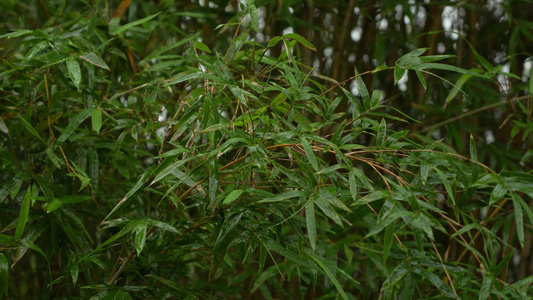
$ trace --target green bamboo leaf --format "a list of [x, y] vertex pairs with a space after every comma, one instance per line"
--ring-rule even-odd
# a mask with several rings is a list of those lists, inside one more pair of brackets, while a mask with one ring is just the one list
[[29, 52], [25, 56], [23, 61], [26, 62], [30, 61], [33, 58], [38, 55], [47, 48], [51, 46], [50, 45], [48, 41], [41, 41], [33, 46]]
[[392, 246], [394, 238], [394, 235], [395, 225], [391, 223], [392, 224], [387, 225], [385, 229], [384, 239], [383, 246], [383, 263], [385, 264], [389, 256]]
[[46, 144], [46, 143], [34, 128], [32, 125], [19, 114], [16, 114], [23, 123], [26, 129], [27, 130], [34, 136], [38, 138], [45, 146]]
[[[477, 162], [478, 160], [477, 150], [476, 146], [476, 142], [472, 134], [470, 136], [470, 140], [469, 147], [470, 151], [471, 159]], [[476, 163], [472, 163], [471, 165], [472, 175], [472, 181], [476, 181], [477, 180], [479, 171], [479, 167]]]
[[318, 163], [314, 153], [309, 143], [305, 137], [301, 137], [300, 141], [305, 152], [306, 156], [314, 170], [317, 171], [319, 170], [318, 165]]
[[197, 50], [204, 51], [208, 53], [211, 53], [211, 51], [207, 45], [199, 41], [195, 41], [194, 46]]
[[457, 56], [455, 55], [451, 55], [447, 54], [449, 55], [436, 55], [424, 56], [420, 57], [420, 60], [423, 62], [430, 62], [442, 60], [450, 58], [453, 58]]
[[185, 287], [181, 286], [178, 282], [171, 280], [166, 279], [152, 274], [148, 274], [144, 276], [148, 277], [153, 278], [176, 291], [181, 295], [179, 296], [184, 296], [188, 294], [189, 292]]
[[[126, 234], [135, 230], [138, 224], [142, 222], [141, 220], [129, 220], [127, 224], [117, 233], [113, 235], [101, 244], [95, 249], [80, 259], [79, 262], [83, 262], [82, 261], [90, 258], [94, 254], [99, 252], [106, 247], [112, 243]], [[101, 223], [104, 224], [104, 222]]]
[[129, 293], [125, 291], [119, 291], [114, 295], [113, 299], [120, 300], [133, 300], [133, 299]]
[[[2, 38], [13, 38], [28, 34], [33, 32], [33, 30], [23, 29], [17, 29], [13, 31], [13, 32], [5, 34], [0, 36], [0, 40]], [[1, 296], [1, 292], [0, 294]]]
[[57, 198], [54, 198], [46, 207], [46, 212], [49, 213], [54, 211], [58, 209], [63, 203], [62, 201]]
[[0, 242], [1, 244], [10, 245], [10, 246], [15, 244], [16, 242], [15, 238], [13, 236], [3, 235], [5, 234], [0, 234]]
[[113, 23], [110, 22], [109, 27], [109, 34], [113, 35], [117, 35], [133, 27], [140, 25], [149, 21], [153, 19], [162, 13], [157, 13], [144, 18], [128, 23], [122, 26], [118, 26], [120, 19], [118, 18], [114, 18], [112, 19]]
[[92, 127], [95, 132], [99, 133], [100, 130], [102, 126], [102, 114], [100, 109], [99, 108], [95, 108], [92, 112], [91, 117], [92, 123]]
[[379, 90], [375, 90], [372, 92], [372, 96], [370, 102], [370, 107], [368, 108], [375, 108], [379, 105], [382, 95], [383, 92]]
[[425, 63], [420, 65], [416, 65], [413, 69], [420, 69], [418, 70], [431, 69], [444, 70], [456, 72], [456, 73], [467, 74], [474, 76], [483, 77], [487, 77], [484, 75], [482, 75], [469, 70], [464, 69], [456, 66], [438, 63]]
[[528, 85], [529, 93], [532, 97], [533, 95], [533, 69], [532, 67], [529, 81], [529, 87]]
[[140, 223], [136, 225], [135, 232], [135, 247], [137, 255], [139, 256], [144, 248], [146, 241], [147, 224]]
[[82, 78], [81, 71], [81, 69], [79, 63], [75, 57], [70, 57], [70, 58], [66, 60], [67, 69], [70, 77], [77, 89], [80, 90], [80, 86]]
[[464, 93], [461, 89], [462, 87], [473, 75], [469, 74], [464, 74], [460, 76], [452, 87], [452, 88], [445, 101], [444, 107], [447, 107], [449, 103], [453, 100], [460, 91]]
[[76, 262], [72, 262], [69, 266], [69, 269], [72, 280], [75, 285], [76, 283], [78, 278], [79, 272], [79, 266]]
[[291, 198], [299, 197], [303, 197], [307, 194], [302, 190], [292, 190], [277, 195], [273, 197], [269, 197], [259, 201], [256, 203], [264, 203], [277, 202], [287, 200]]
[[415, 70], [415, 72], [419, 80], [423, 86], [425, 91], [426, 89], [427, 91], [427, 84], [425, 79], [424, 76], [421, 71], [417, 70]]
[[354, 71], [356, 78], [357, 87], [360, 94], [362, 98], [363, 104], [365, 108], [365, 109], [369, 109], [370, 94], [369, 93], [367, 88], [364, 83], [361, 76], [357, 76], [360, 74], [357, 68], [354, 65]]
[[[454, 294], [450, 287], [445, 283], [444, 283], [440, 277], [433, 273], [427, 270], [418, 268], [414, 268], [414, 272], [424, 277], [428, 280], [441, 292], [447, 297], [452, 298], [457, 298]], [[487, 298], [481, 298], [484, 299], [489, 299]]]
[[238, 199], [244, 191], [245, 190], [239, 189], [235, 190], [234, 190], [227, 195], [224, 199], [222, 203], [223, 205], [227, 205]]
[[356, 174], [353, 168], [352, 169], [349, 174], [349, 183], [350, 193], [354, 201], [357, 201], [358, 195], [358, 187], [356, 179]]
[[[517, 205], [520, 205], [521, 209], [520, 215], [523, 215], [524, 210], [525, 211], [528, 217], [530, 224], [533, 224], [533, 212], [531, 208], [518, 194], [513, 192], [511, 195], [513, 200], [513, 204], [515, 211], [515, 217], [517, 224], [516, 224], [518, 232], [519, 223], [517, 222], [521, 222], [522, 226], [519, 226], [523, 229], [519, 229], [523, 232], [520, 234], [524, 235], [523, 230], [524, 230], [523, 226], [523, 220], [518, 220], [519, 218], [522, 219], [523, 217], [516, 214], [517, 209]], [[524, 238], [523, 235], [522, 238]]]
[[395, 85], [401, 80], [404, 75], [406, 71], [407, 70], [403, 67], [399, 66], [395, 66], [394, 69], [394, 85]]
[[260, 252], [259, 265], [258, 272], [261, 272], [264, 268], [266, 261], [268, 250], [264, 244], [262, 243], [260, 243]]
[[89, 164], [88, 168], [89, 172], [89, 176], [92, 184], [93, 191], [97, 191], [98, 189], [99, 177], [99, 160], [98, 151], [94, 148], [90, 147], [88, 152]]
[[[309, 42], [304, 38], [298, 34], [294, 33], [290, 33], [283, 35], [283, 37], [284, 39], [289, 38], [295, 40], [304, 46], [314, 51], [317, 51], [315, 47]], [[270, 47], [270, 42], [269, 45]]]
[[22, 202], [21, 209], [17, 223], [17, 225], [15, 233], [15, 240], [19, 240], [21, 237], [24, 231], [27, 221], [29, 213], [31, 201], [31, 186], [28, 186], [28, 187]]
[[8, 182], [4, 183], [2, 187], [0, 189], [0, 203], [2, 203], [7, 196], [11, 194], [12, 194], [12, 199], [18, 191], [20, 188], [22, 183], [22, 179], [18, 176], [15, 177], [11, 178]]
[[280, 245], [278, 241], [275, 241], [265, 237], [262, 241], [265, 246], [269, 249], [283, 256], [289, 260], [293, 262], [302, 267], [305, 267], [314, 270], [318, 269], [316, 265], [311, 263], [310, 261], [303, 258], [295, 252], [291, 251], [284, 247]]
[[9, 129], [4, 121], [0, 115], [0, 131], [6, 134], [7, 135], [9, 135]]
[[314, 206], [314, 202], [310, 199], [305, 206], [305, 210], [307, 229], [308, 236], [311, 246], [312, 250], [315, 251], [316, 245], [317, 233], [316, 228], [315, 211]]
[[92, 110], [93, 109], [85, 109], [78, 114], [73, 118], [70, 121], [70, 122], [65, 129], [64, 129], [59, 137], [56, 142], [56, 146], [60, 145], [69, 138], [72, 133], [78, 128], [80, 124], [90, 116], [91, 116]]
[[250, 24], [252, 28], [255, 32], [258, 32], [259, 28], [259, 20], [260, 20], [259, 16], [258, 11], [255, 5], [249, 3], [248, 6], [250, 17]]
[[218, 193], [219, 176], [218, 175], [218, 167], [217, 160], [214, 158], [208, 162], [209, 174], [208, 184], [209, 188], [208, 193], [209, 194], [210, 206], [213, 212], [215, 211], [216, 205], [216, 196]]
[[227, 249], [238, 233], [236, 228], [240, 221], [244, 213], [245, 212], [241, 212], [241, 213], [230, 215], [224, 222], [221, 227], [214, 246], [211, 264], [210, 268], [209, 277], [211, 280], [221, 264], [226, 254]]
[[319, 266], [326, 274], [334, 285], [341, 296], [345, 300], [349, 299], [344, 290], [340, 284], [337, 280], [335, 276], [331, 271], [327, 265], [325, 264], [319, 259], [313, 255], [309, 256], [315, 260], [315, 261]]
[[60, 167], [65, 163], [65, 161], [55, 154], [51, 147], [47, 147], [45, 151], [48, 157], [55, 167], [59, 168]]
[[277, 36], [273, 38], [269, 41], [268, 46], [270, 48], [274, 46], [280, 41], [282, 40], [282, 38], [278, 36]]
[[128, 192], [107, 215], [102, 222], [103, 223], [104, 222], [117, 212], [120, 208], [124, 206], [130, 197], [134, 195], [144, 184], [144, 183], [151, 174], [152, 170], [148, 169], [147, 171], [142, 174], [139, 178], [137, 182]]
[[508, 190], [508, 189], [503, 182], [499, 182], [494, 188], [492, 192], [490, 197], [489, 204], [492, 205], [502, 199], [506, 194]]
[[400, 218], [411, 216], [413, 213], [409, 211], [401, 210], [403, 211], [395, 211], [389, 214], [382, 220], [378, 220], [378, 222], [372, 229], [364, 238], [368, 238], [380, 232], [384, 229], [390, 224], [396, 221]]
[[435, 170], [441, 179], [443, 186], [444, 184], [445, 189], [448, 194], [448, 200], [455, 205], [455, 194], [450, 184], [450, 182], [446, 176], [441, 170], [436, 167], [434, 167], [433, 170]]
[[410, 220], [412, 221], [408, 224], [413, 227], [411, 228], [416, 228], [421, 230], [423, 232], [433, 241], [434, 241], [433, 229], [432, 228], [430, 219], [422, 213], [418, 213]]
[[318, 196], [314, 201], [325, 215], [336, 223], [340, 226], [342, 227], [343, 225], [340, 217], [334, 209], [330, 204], [327, 198], [328, 198], [328, 193], [321, 191], [320, 191]]
[[406, 261], [401, 261], [394, 269], [387, 278], [386, 280], [383, 284], [383, 289], [387, 289], [390, 288], [395, 287], [398, 282], [406, 275], [408, 274], [410, 267], [407, 263]]
[[481, 300], [490, 299], [490, 291], [494, 280], [490, 274], [487, 274], [483, 279], [479, 293], [478, 299]]
[[377, 130], [376, 143], [379, 147], [380, 146], [384, 147], [386, 145], [384, 145], [387, 135], [387, 127], [386, 123], [385, 118], [382, 118], [378, 128]]
[[480, 224], [476, 223], [472, 223], [468, 224], [459, 229], [458, 231], [453, 234], [452, 234], [450, 238], [454, 238], [459, 235], [461, 235], [473, 229], [480, 229]]
[[386, 65], [380, 65], [376, 67], [372, 72], [372, 73], [376, 73], [380, 71], [387, 70], [388, 70], [392, 68]]
[[7, 258], [3, 252], [0, 252], [0, 297], [5, 294], [7, 296], [8, 292], [9, 280], [9, 264]]
[[276, 266], [272, 266], [268, 268], [263, 272], [261, 272], [255, 281], [253, 285], [250, 293], [253, 294], [260, 286], [264, 284], [265, 281], [277, 275], [278, 274], [278, 270]]
[[143, 219], [142, 222], [145, 223], [150, 226], [154, 226], [159, 228], [163, 230], [171, 232], [175, 234], [181, 234], [180, 231], [173, 226], [167, 223], [151, 219]]
[[103, 59], [93, 52], [90, 52], [86, 54], [81, 56], [80, 57], [80, 58], [100, 68], [110, 71], [110, 69]]

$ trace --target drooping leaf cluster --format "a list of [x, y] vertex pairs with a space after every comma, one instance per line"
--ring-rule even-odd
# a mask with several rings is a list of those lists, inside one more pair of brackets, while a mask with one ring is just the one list
[[[444, 142], [405, 129], [420, 122], [389, 99], [388, 92], [371, 84], [385, 74], [392, 76], [391, 89], [397, 89], [406, 74], [432, 96], [432, 86], [448, 85], [449, 89], [443, 107], [470, 93], [469, 84], [484, 85], [499, 76], [517, 77], [494, 67], [475, 52], [485, 70], [451, 63], [452, 55], [438, 55], [423, 47], [412, 47], [390, 63], [379, 57], [379, 64], [363, 70], [355, 67], [343, 78], [336, 78], [309, 62], [304, 54], [324, 51], [305, 34], [272, 32], [263, 37], [266, 15], [278, 2], [185, 1], [181, 9], [171, 0], [156, 4], [140, 1], [51, 1], [32, 8], [38, 17], [3, 22], [10, 30], [1, 35], [5, 54], [0, 65], [0, 183], [0, 293], [10, 298], [164, 298], [193, 299], [232, 298], [336, 298], [349, 299], [488, 298], [526, 299], [532, 292], [530, 272], [521, 277], [516, 264], [531, 241], [533, 178], [527, 171], [528, 152], [510, 164], [523, 166], [495, 172], [479, 154], [487, 152], [474, 134], [469, 134], [463, 154]], [[515, 123], [512, 138], [520, 134], [529, 142], [530, 115]], [[2, 4], [7, 16], [27, 8], [10, 0]], [[508, 101], [528, 113], [521, 101], [532, 99], [524, 95]], [[526, 93], [526, 86], [519, 84], [515, 93]]]

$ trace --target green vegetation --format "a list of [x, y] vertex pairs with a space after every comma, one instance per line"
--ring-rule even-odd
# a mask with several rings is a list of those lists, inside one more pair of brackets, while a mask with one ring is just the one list
[[[0, 80], [0, 294], [7, 299], [143, 299], [456, 299], [531, 299], [533, 278], [531, 253], [533, 214], [530, 204], [533, 196], [531, 94], [533, 83], [531, 53], [533, 23], [527, 20], [531, 5], [523, 1], [488, 2], [485, 6], [476, 6], [473, 1], [409, 4], [396, 0], [376, 6], [373, 1], [217, 1], [59, 0], [22, 2], [7, 0], [0, 2], [1, 46]], [[441, 25], [448, 11], [451, 29]]]

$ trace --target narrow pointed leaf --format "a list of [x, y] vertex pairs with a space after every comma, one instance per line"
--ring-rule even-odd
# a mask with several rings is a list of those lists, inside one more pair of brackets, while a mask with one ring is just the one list
[[74, 131], [78, 128], [80, 124], [90, 116], [92, 112], [91, 109], [86, 109], [81, 112], [71, 119], [70, 122], [60, 135], [56, 142], [56, 145], [60, 145], [70, 137]]
[[91, 52], [81, 56], [80, 57], [80, 58], [98, 67], [106, 70], [110, 70], [108, 66], [102, 58], [97, 55], [93, 52]]
[[81, 69], [79, 63], [76, 58], [72, 57], [70, 57], [66, 62], [69, 75], [74, 84], [79, 91], [80, 87], [81, 81], [82, 80]]
[[311, 245], [312, 250], [315, 251], [316, 245], [317, 234], [316, 229], [316, 224], [315, 215], [314, 202], [312, 201], [308, 201], [305, 207], [305, 211], [307, 228], [308, 237]]
[[31, 201], [31, 186], [29, 186], [25, 194], [21, 207], [20, 213], [18, 218], [17, 225], [15, 232], [15, 240], [19, 240], [21, 237], [24, 231], [27, 221], [29, 213]]

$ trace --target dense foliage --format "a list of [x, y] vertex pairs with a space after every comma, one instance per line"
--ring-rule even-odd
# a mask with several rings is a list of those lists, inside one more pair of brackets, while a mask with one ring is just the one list
[[[433, 298], [528, 299], [533, 293], [533, 272], [530, 266], [533, 185], [531, 139], [531, 46], [533, 25], [517, 7], [532, 9], [521, 1], [489, 2], [485, 6], [457, 5], [451, 31], [441, 31], [442, 17], [449, 7], [446, 2], [416, 4], [398, 0], [374, 5], [372, 1], [153, 1], [37, 1], [30, 3], [8, 0], [0, 3], [2, 58], [0, 69], [0, 294], [10, 299], [34, 298], [161, 299], [265, 298], [420, 299]], [[498, 30], [508, 34], [506, 48], [490, 53], [471, 34], [480, 34], [499, 16]]]

